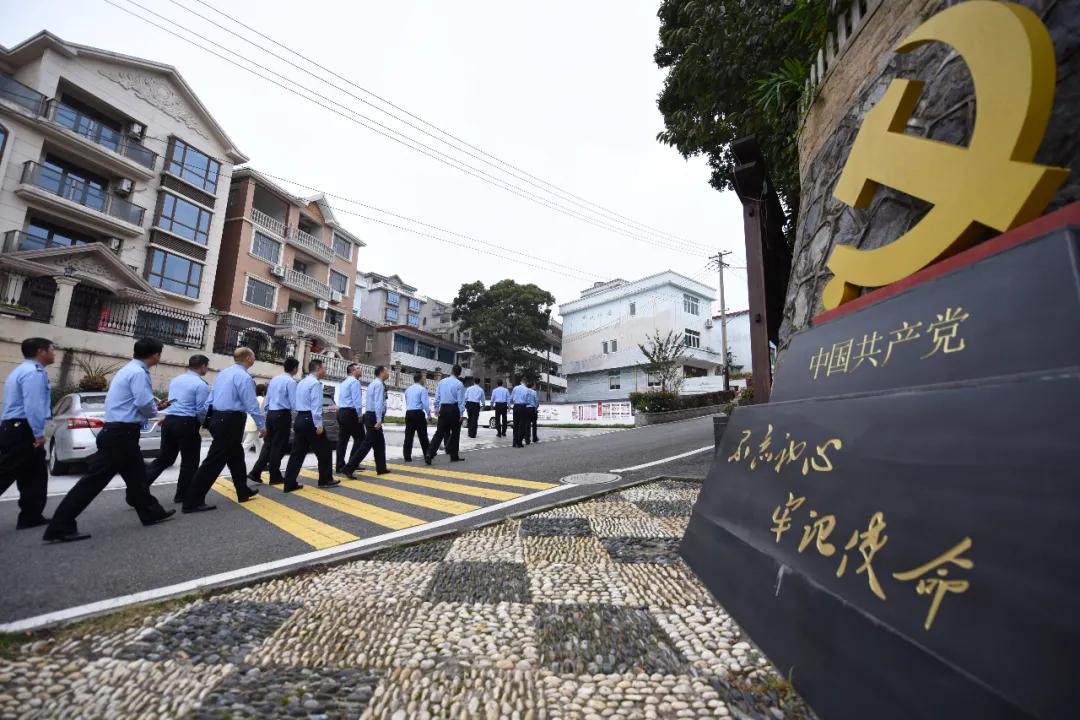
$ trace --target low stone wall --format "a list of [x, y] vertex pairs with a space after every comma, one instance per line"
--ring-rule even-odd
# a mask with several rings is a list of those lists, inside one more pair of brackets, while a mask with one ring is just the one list
[[[22, 360], [20, 345], [25, 338], [35, 336], [46, 337], [57, 345], [56, 362], [47, 369], [53, 388], [65, 388], [75, 386], [81, 375], [75, 361], [77, 357], [93, 353], [101, 363], [123, 363], [131, 359], [134, 338], [103, 333], [95, 333], [0, 316], [0, 381]], [[170, 380], [187, 369], [188, 358], [194, 354], [205, 354], [210, 360], [210, 372], [206, 377], [211, 383], [218, 372], [233, 363], [232, 356], [165, 345], [161, 363], [150, 370], [154, 390], [165, 391]], [[282, 370], [279, 365], [257, 361], [250, 372], [257, 382], [267, 381]]]
[[634, 425], [641, 426], [659, 424], [712, 415], [722, 412], [723, 405], [717, 405], [654, 413], [645, 413], [639, 412], [634, 415]]

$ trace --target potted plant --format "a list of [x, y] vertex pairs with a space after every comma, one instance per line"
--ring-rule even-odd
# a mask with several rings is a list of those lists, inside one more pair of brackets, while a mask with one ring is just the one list
[[101, 391], [105, 390], [108, 384], [107, 375], [119, 369], [123, 363], [106, 361], [100, 358], [95, 354], [91, 353], [76, 358], [75, 363], [82, 375], [78, 383], [79, 391], [90, 392]]
[[16, 303], [0, 302], [0, 314], [23, 318], [31, 316], [33, 311], [30, 307]]

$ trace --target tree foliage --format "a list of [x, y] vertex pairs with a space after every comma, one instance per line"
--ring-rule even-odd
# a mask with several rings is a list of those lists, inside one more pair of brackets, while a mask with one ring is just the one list
[[676, 391], [681, 383], [682, 373], [682, 366], [685, 360], [685, 343], [683, 334], [671, 331], [662, 337], [659, 330], [655, 330], [653, 335], [646, 338], [646, 343], [637, 345], [647, 361], [645, 368], [646, 372], [657, 376], [661, 385], [661, 392]]
[[658, 134], [658, 140], [675, 148], [686, 158], [705, 154], [712, 172], [710, 184], [718, 190], [733, 189], [732, 179], [735, 162], [729, 146], [733, 141], [751, 135], [758, 137], [774, 185], [791, 220], [798, 214], [799, 185], [796, 134], [799, 120], [798, 106], [811, 61], [823, 41], [832, 18], [850, 3], [836, 0], [661, 0], [659, 44], [653, 56], [658, 67], [669, 70], [657, 102], [665, 120], [665, 130]]
[[533, 284], [519, 284], [507, 278], [487, 288], [479, 281], [462, 285], [453, 304], [452, 319], [460, 322], [463, 329], [471, 332], [473, 350], [503, 373], [521, 371], [530, 379], [536, 379], [541, 360], [526, 352], [526, 348], [542, 348], [545, 344], [544, 335], [548, 327], [552, 308], [555, 302], [554, 295]]

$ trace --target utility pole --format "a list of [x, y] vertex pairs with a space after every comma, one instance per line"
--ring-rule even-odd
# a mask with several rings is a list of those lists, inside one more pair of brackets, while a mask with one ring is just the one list
[[732, 251], [718, 251], [717, 255], [710, 258], [710, 265], [715, 264], [718, 270], [719, 277], [720, 311], [722, 355], [724, 386], [724, 392], [730, 391], [730, 383], [728, 361], [728, 350], [725, 294], [724, 277], [724, 269], [729, 266], [724, 259]]

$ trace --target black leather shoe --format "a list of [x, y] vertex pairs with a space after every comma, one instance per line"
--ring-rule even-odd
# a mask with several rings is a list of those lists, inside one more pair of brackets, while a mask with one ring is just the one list
[[247, 494], [238, 497], [238, 501], [242, 503], [250, 500], [260, 493], [257, 488], [249, 488]]
[[321, 482], [318, 483], [318, 487], [323, 488], [328, 488], [342, 485], [340, 480], [331, 480], [325, 483]]
[[412, 458], [403, 458], [402, 461], [407, 463], [412, 461]]
[[280, 485], [284, 483], [284, 481], [282, 480], [275, 480], [271, 479], [269, 482], [270, 485]]
[[168, 520], [176, 514], [176, 509], [172, 509], [163, 512], [163, 514], [152, 519], [142, 521], [143, 526], [151, 526]]
[[301, 484], [297, 483], [293, 485], [286, 485], [283, 489], [284, 493], [289, 493], [301, 490], [305, 487]]
[[464, 458], [458, 457], [454, 458], [451, 458], [451, 462], [463, 462], [464, 460]]
[[389, 474], [391, 471], [389, 469], [383, 468], [385, 469], [377, 470], [375, 474], [380, 475]]
[[75, 531], [51, 533], [47, 530], [43, 537], [44, 541], [52, 543], [61, 543], [74, 542], [88, 539], [92, 536], [87, 533], [81, 533], [76, 530]]
[[432, 456], [430, 455], [425, 454], [424, 456], [424, 460], [426, 464], [430, 466], [432, 463]]
[[176, 504], [180, 504], [182, 503], [184, 498], [180, 495], [176, 495], [173, 499], [173, 503]]
[[262, 476], [257, 476], [253, 474], [247, 475], [247, 479], [252, 482], [259, 484], [263, 484]]
[[36, 519], [27, 521], [18, 521], [16, 528], [17, 530], [28, 529], [47, 525], [52, 520], [50, 518], [42, 516]]
[[210, 505], [204, 503], [193, 507], [184, 507], [180, 510], [185, 514], [198, 513], [216, 510], [216, 505]]

